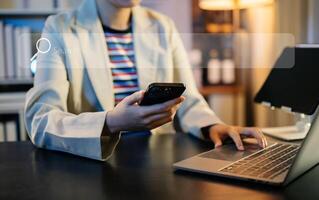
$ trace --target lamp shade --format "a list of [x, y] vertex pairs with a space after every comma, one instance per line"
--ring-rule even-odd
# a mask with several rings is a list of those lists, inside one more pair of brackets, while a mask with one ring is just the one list
[[274, 3], [274, 0], [240, 0], [238, 5], [240, 9], [250, 8], [252, 7], [265, 6], [270, 5]]
[[242, 9], [254, 7], [263, 6], [269, 5], [274, 3], [274, 0], [200, 0], [199, 3], [199, 7], [204, 10], [225, 10]]
[[233, 0], [200, 0], [199, 3], [199, 7], [204, 10], [231, 10], [235, 8], [235, 1]]

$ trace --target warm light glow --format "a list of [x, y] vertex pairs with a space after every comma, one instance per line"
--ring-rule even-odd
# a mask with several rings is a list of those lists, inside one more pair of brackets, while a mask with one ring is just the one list
[[237, 8], [241, 9], [254, 7], [263, 6], [269, 5], [274, 3], [274, 0], [200, 0], [199, 5], [200, 8], [204, 10], [232, 10]]
[[274, 3], [274, 0], [240, 0], [239, 3], [239, 8], [248, 8], [262, 6], [270, 5]]
[[200, 8], [206, 10], [230, 10], [234, 9], [235, 5], [235, 2], [232, 0], [200, 0], [199, 5]]

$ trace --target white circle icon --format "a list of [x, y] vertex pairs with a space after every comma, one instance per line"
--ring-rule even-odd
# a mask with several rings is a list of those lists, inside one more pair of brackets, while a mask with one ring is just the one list
[[[51, 48], [51, 42], [46, 38], [43, 37], [39, 39], [36, 43], [36, 45], [37, 51], [44, 54], [49, 52]], [[47, 48], [45, 50], [41, 50], [40, 47], [40, 42], [44, 42], [47, 44], [43, 45]]]

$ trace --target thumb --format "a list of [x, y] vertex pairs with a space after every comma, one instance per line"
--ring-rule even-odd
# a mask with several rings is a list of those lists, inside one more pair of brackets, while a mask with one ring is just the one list
[[132, 105], [141, 101], [144, 95], [144, 91], [138, 91], [134, 93], [133, 94], [128, 96], [125, 98], [124, 98], [122, 102], [128, 105]]

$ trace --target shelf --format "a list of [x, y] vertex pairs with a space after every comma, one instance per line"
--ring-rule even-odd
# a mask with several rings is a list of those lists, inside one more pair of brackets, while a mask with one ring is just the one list
[[0, 102], [11, 100], [9, 101], [20, 101], [18, 102], [24, 101], [25, 96], [26, 94], [26, 92], [17, 92], [13, 93], [0, 93]]
[[43, 10], [25, 9], [0, 9], [0, 17], [1, 15], [12, 16], [46, 16], [50, 15], [55, 14], [60, 11], [63, 11], [61, 10], [52, 9], [48, 10]]
[[24, 92], [15, 92], [13, 93], [0, 93], [0, 114], [11, 114], [18, 113], [23, 110], [25, 102], [26, 93]]
[[21, 92], [25, 92], [32, 88], [33, 84], [33, 80], [27, 79], [28, 80], [23, 80], [24, 79], [20, 80], [0, 80], [0, 93], [10, 93]]
[[33, 84], [33, 79], [0, 79], [0, 86], [3, 85], [22, 85], [29, 84]]
[[205, 97], [216, 94], [232, 94], [234, 95], [239, 94], [243, 92], [243, 87], [235, 85], [219, 85], [217, 86], [204, 86], [200, 88], [199, 87], [199, 92]]

